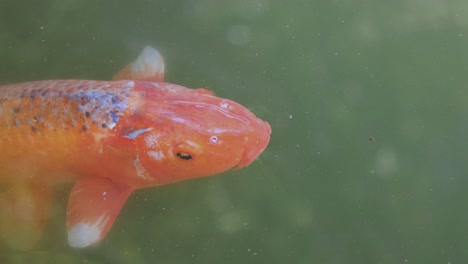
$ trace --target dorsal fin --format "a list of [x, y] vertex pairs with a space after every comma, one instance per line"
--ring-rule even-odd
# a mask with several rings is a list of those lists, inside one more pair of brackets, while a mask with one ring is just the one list
[[165, 68], [164, 59], [157, 50], [147, 45], [143, 50], [137, 59], [133, 62], [129, 64], [115, 75], [113, 76], [113, 80], [142, 80], [156, 82], [163, 82], [164, 78]]

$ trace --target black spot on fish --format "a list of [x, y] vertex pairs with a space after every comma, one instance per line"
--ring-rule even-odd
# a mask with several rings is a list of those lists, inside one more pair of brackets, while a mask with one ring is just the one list
[[33, 126], [31, 126], [32, 131], [35, 133], [39, 132], [38, 131], [37, 127]]
[[90, 117], [90, 113], [89, 112], [85, 112], [85, 116], [88, 117]]
[[101, 124], [102, 128], [106, 128], [108, 126], [104, 123]]

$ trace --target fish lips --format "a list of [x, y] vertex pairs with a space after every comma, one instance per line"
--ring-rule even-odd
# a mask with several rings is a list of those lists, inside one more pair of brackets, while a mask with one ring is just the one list
[[270, 139], [271, 129], [270, 125], [266, 122], [262, 120], [257, 118], [255, 126], [255, 130], [253, 134], [254, 136], [254, 140], [250, 139], [245, 149], [242, 157], [238, 164], [236, 165], [235, 169], [239, 169], [246, 166], [250, 164], [264, 151], [268, 144]]

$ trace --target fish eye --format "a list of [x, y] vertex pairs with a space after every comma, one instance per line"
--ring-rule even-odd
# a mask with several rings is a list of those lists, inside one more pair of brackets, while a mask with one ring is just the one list
[[193, 157], [189, 154], [184, 152], [178, 152], [177, 151], [176, 156], [179, 158], [183, 160], [191, 160], [192, 158]]

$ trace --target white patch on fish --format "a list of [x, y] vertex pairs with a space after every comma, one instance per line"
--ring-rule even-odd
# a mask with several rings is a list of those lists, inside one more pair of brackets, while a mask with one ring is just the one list
[[164, 152], [160, 150], [161, 151], [149, 151], [148, 154], [149, 156], [158, 161], [163, 160], [165, 157]]
[[130, 132], [128, 135], [124, 136], [125, 137], [130, 139], [134, 139], [138, 136], [147, 132], [151, 131], [152, 130], [151, 126], [150, 128], [140, 129]]
[[133, 81], [129, 81], [124, 85], [124, 89], [125, 88], [129, 87], [127, 88], [133, 88], [135, 84]]
[[154, 134], [149, 134], [151, 135], [147, 135], [144, 139], [148, 148], [153, 149], [159, 146], [160, 143], [159, 142], [160, 135]]
[[186, 144], [191, 146], [195, 148], [199, 148], [199, 144], [195, 143], [195, 142], [188, 140], [184, 142], [186, 143]]
[[77, 223], [68, 233], [68, 241], [71, 247], [82, 248], [90, 245], [97, 241], [101, 238], [101, 234], [102, 230], [106, 225], [109, 220], [109, 216], [105, 215], [100, 216], [96, 222], [91, 224], [87, 223]]
[[220, 103], [220, 107], [226, 109], [230, 106], [229, 105], [226, 101], [225, 103], [224, 100]]
[[215, 134], [219, 134], [224, 133], [229, 131], [231, 130], [225, 129], [215, 128], [211, 128], [207, 130], [208, 133]]
[[147, 171], [142, 164], [139, 159], [139, 156], [137, 156], [133, 163], [136, 171], [137, 176], [140, 178], [147, 180], [151, 179]]

